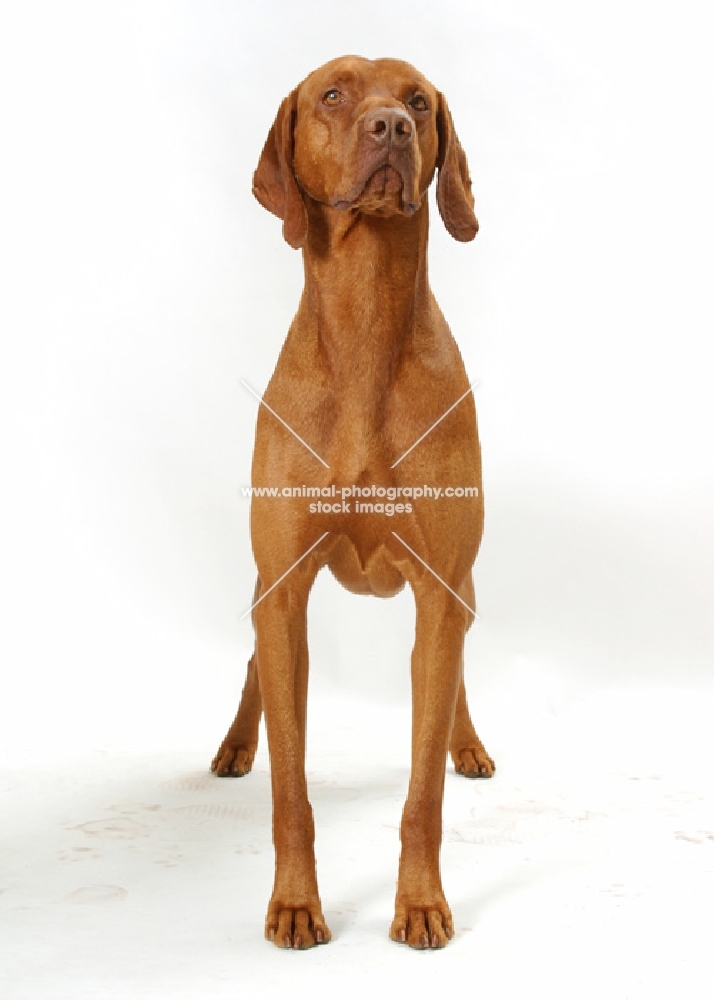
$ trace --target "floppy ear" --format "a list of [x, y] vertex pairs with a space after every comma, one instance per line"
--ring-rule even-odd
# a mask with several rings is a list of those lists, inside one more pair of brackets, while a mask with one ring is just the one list
[[296, 181], [293, 166], [294, 128], [297, 113], [297, 90], [294, 90], [281, 104], [274, 122], [270, 130], [253, 177], [253, 193], [261, 205], [283, 221], [283, 236], [290, 246], [297, 249], [304, 245], [307, 235], [308, 220], [304, 202]]
[[447, 230], [456, 240], [464, 242], [472, 240], [478, 231], [479, 225], [473, 210], [474, 201], [466, 156], [457, 136], [446, 100], [440, 92], [438, 96], [437, 127], [439, 143], [437, 160], [438, 174], [436, 193], [437, 204], [442, 218]]

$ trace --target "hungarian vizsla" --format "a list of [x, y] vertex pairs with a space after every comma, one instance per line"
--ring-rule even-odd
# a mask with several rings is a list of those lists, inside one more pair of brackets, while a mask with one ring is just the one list
[[[446, 757], [449, 751], [460, 774], [489, 777], [495, 768], [470, 722], [463, 680], [463, 640], [474, 615], [472, 569], [482, 534], [481, 462], [473, 398], [459, 351], [432, 293], [427, 278], [428, 187], [437, 171], [436, 201], [446, 229], [457, 241], [471, 241], [477, 233], [468, 167], [445, 98], [411, 64], [391, 59], [370, 60], [350, 56], [331, 61], [308, 76], [281, 104], [258, 163], [253, 190], [260, 204], [282, 220], [285, 241], [302, 250], [306, 287], [259, 411], [252, 474], [253, 486], [273, 488], [277, 496], [254, 497], [251, 514], [252, 544], [259, 574], [252, 615], [257, 639], [237, 715], [211, 766], [218, 775], [244, 775], [252, 768], [262, 710], [265, 714], [272, 777], [275, 878], [265, 926], [266, 937], [280, 947], [307, 948], [330, 940], [318, 892], [314, 851], [314, 826], [304, 770], [308, 665], [305, 609], [316, 573], [326, 564], [340, 583], [352, 592], [389, 598], [409, 582], [416, 602], [416, 638], [411, 660], [413, 724], [411, 777], [400, 828], [401, 854], [391, 938], [417, 948], [440, 948], [453, 936], [453, 919], [442, 888], [439, 864]], [[360, 501], [355, 486], [370, 493], [370, 503]], [[309, 502], [305, 495], [338, 498]], [[374, 502], [380, 493], [397, 503]]]

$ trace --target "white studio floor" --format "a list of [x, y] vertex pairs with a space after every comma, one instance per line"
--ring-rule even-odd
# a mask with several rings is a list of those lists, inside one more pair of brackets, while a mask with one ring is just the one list
[[544, 713], [525, 726], [496, 707], [482, 733], [499, 767], [493, 781], [467, 781], [449, 770], [445, 796], [443, 879], [455, 918], [456, 938], [442, 953], [417, 953], [387, 940], [398, 857], [398, 824], [408, 776], [408, 719], [402, 711], [333, 700], [313, 705], [310, 722], [309, 779], [317, 826], [318, 867], [324, 911], [335, 937], [330, 945], [303, 953], [281, 952], [262, 939], [262, 921], [271, 885], [270, 792], [265, 744], [247, 779], [217, 779], [207, 771], [212, 752], [115, 753], [96, 751], [70, 757], [5, 757], [2, 770], [1, 989], [4, 1000], [216, 998], [285, 996], [285, 991], [313, 997], [355, 996], [393, 986], [418, 997], [467, 983], [474, 996], [571, 998], [712, 997], [714, 988], [711, 960], [714, 888], [714, 807], [711, 795], [710, 693], [628, 692], [579, 698], [555, 715]]

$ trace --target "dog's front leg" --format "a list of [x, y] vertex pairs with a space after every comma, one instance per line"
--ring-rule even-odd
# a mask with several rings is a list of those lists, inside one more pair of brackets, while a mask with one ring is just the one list
[[312, 810], [308, 800], [305, 770], [305, 740], [308, 667], [306, 632], [307, 598], [312, 580], [296, 571], [291, 578], [263, 598], [254, 611], [257, 640], [257, 661], [269, 746], [273, 803], [273, 838], [276, 856], [275, 881], [266, 919], [265, 934], [278, 947], [306, 948], [329, 941], [331, 935], [323, 917], [317, 884], [314, 850], [314, 826]]
[[442, 832], [442, 807], [447, 753], [462, 672], [463, 645], [469, 613], [439, 582], [426, 580], [414, 586], [416, 605], [416, 637], [412, 660], [412, 767], [408, 793], [400, 827], [401, 851], [394, 919], [389, 937], [415, 948], [443, 947], [453, 935], [452, 917], [442, 889], [439, 860]]

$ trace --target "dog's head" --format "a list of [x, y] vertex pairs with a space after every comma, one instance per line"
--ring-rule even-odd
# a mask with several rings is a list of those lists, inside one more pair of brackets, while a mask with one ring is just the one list
[[436, 169], [438, 173], [436, 196], [438, 207], [447, 230], [457, 240], [470, 241], [478, 231], [466, 156], [457, 137], [445, 98], [411, 64], [391, 59], [369, 60], [349, 55], [332, 61], [313, 72], [282, 102], [263, 149], [253, 180], [253, 192], [260, 203], [283, 221], [283, 236], [292, 247], [301, 248], [307, 239], [308, 219], [304, 196], [340, 211], [357, 211], [376, 216], [413, 215], [419, 208]]

